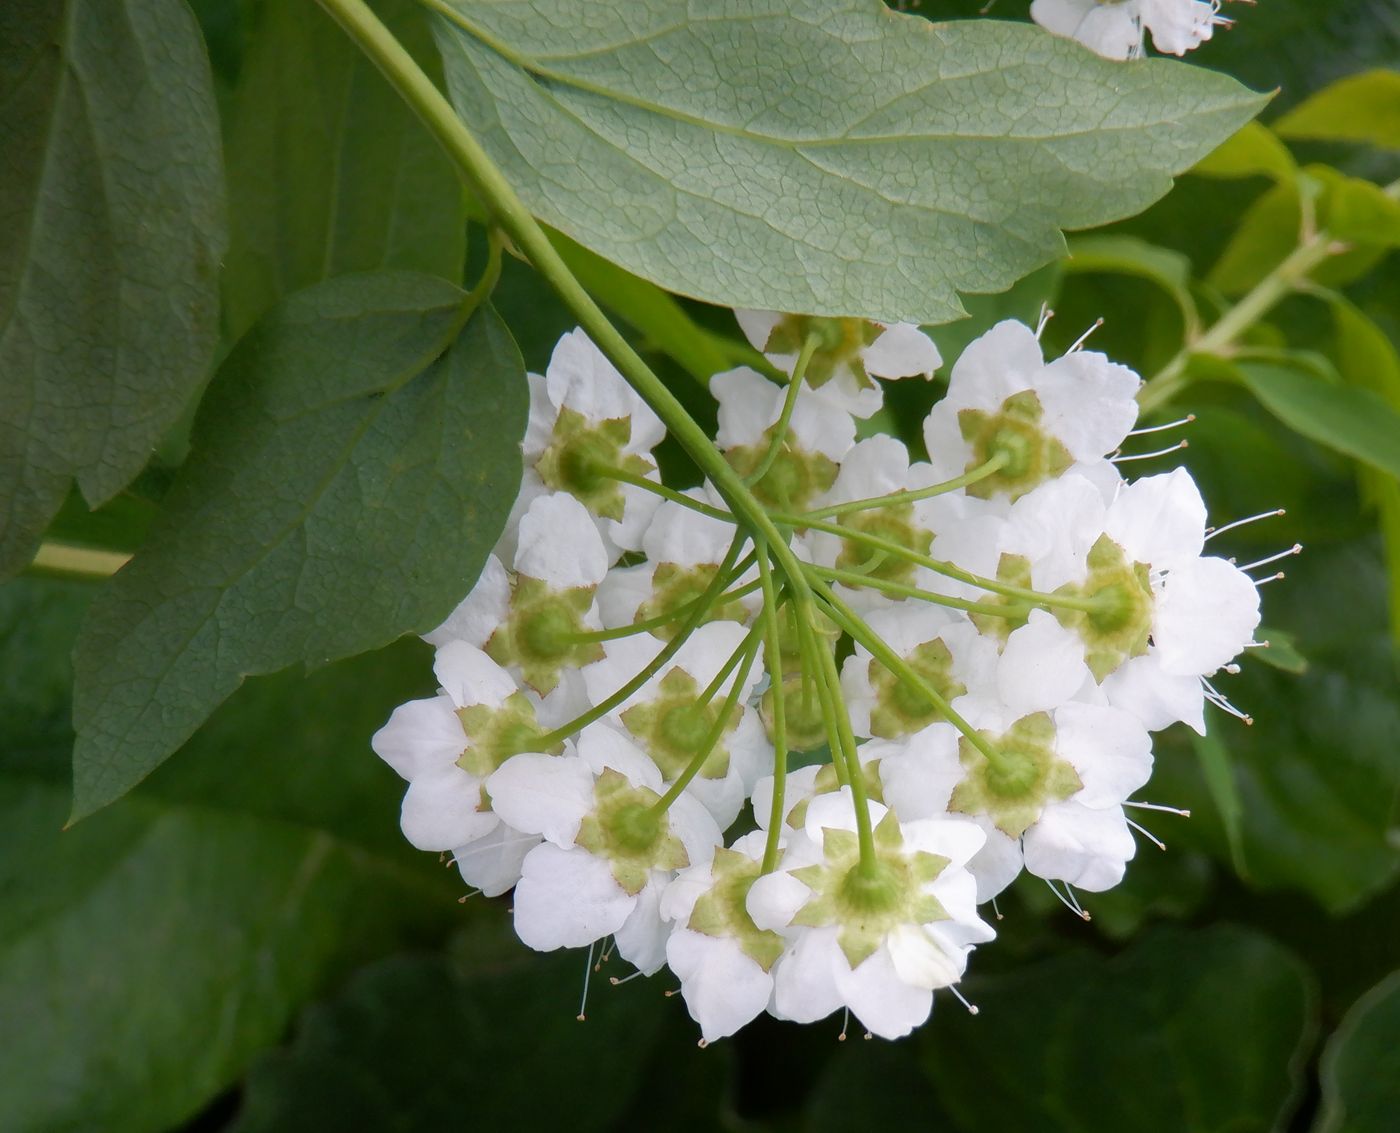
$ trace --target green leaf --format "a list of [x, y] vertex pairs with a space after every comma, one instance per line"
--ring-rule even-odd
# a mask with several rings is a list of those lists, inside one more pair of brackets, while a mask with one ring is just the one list
[[1157, 930], [1111, 960], [1078, 952], [996, 977], [968, 977], [963, 988], [981, 1010], [975, 1019], [951, 1009], [920, 1034], [922, 1061], [959, 1130], [970, 1133], [1023, 1129], [1046, 1133], [1091, 1133], [1132, 1130], [1136, 1133], [1242, 1133], [1280, 1128], [1299, 1094], [1301, 1061], [1311, 1042], [1313, 999], [1305, 968], [1289, 953], [1264, 936], [1232, 927], [1201, 931]]
[[1355, 1002], [1324, 1049], [1321, 1062], [1322, 1103], [1313, 1133], [1387, 1133], [1395, 1127], [1396, 1114], [1400, 1112], [1400, 1074], [1396, 1074], [1396, 1053], [1400, 1048], [1400, 972], [1393, 973]]
[[1254, 636], [1263, 646], [1249, 651], [1246, 655], [1249, 660], [1261, 662], [1287, 673], [1300, 676], [1308, 670], [1307, 658], [1299, 651], [1293, 636], [1285, 631], [1261, 625]]
[[963, 314], [956, 292], [998, 292], [1064, 250], [1059, 228], [1086, 228], [1134, 213], [1167, 191], [1171, 176], [1191, 165], [1256, 113], [1264, 100], [1222, 75], [1158, 59], [1125, 68], [1027, 25], [975, 20], [938, 25], [890, 11], [876, 0], [769, 0], [696, 16], [687, 0], [623, 6], [607, 0], [432, 0], [450, 93], [459, 113], [540, 218], [604, 257], [669, 290], [725, 305], [940, 324]]
[[1241, 362], [1237, 369], [1243, 380], [1264, 407], [1299, 434], [1359, 460], [1391, 476], [1400, 478], [1400, 413], [1371, 390], [1329, 384], [1298, 367], [1266, 362]]
[[198, 28], [182, 0], [32, 0], [0, 9], [0, 150], [6, 167], [0, 186], [0, 380], [0, 501], [0, 575], [25, 565], [75, 480], [93, 507], [110, 498], [137, 474], [205, 377], [218, 332], [217, 270], [225, 243], [223, 182], [211, 79]]
[[169, 755], [247, 675], [350, 656], [438, 624], [470, 587], [503, 526], [521, 476], [519, 445], [528, 399], [519, 356], [507, 331], [489, 308], [479, 309], [459, 335], [464, 295], [450, 284], [425, 276], [389, 273], [337, 278], [282, 301], [239, 345], [221, 368], [202, 406], [190, 457], [145, 548], [112, 582], [93, 606], [76, 651], [74, 817], [82, 817], [120, 796]]
[[1199, 329], [1199, 315], [1190, 292], [1191, 262], [1187, 255], [1129, 236], [1090, 236], [1070, 241], [1069, 254], [1064, 265], [1066, 273], [1085, 273], [1100, 272], [1135, 275], [1155, 283], [1169, 295], [1180, 311], [1186, 339], [1192, 339]]
[[1270, 188], [1253, 203], [1240, 219], [1229, 242], [1207, 276], [1207, 283], [1227, 296], [1235, 297], [1245, 294], [1284, 260], [1296, 248], [1302, 221], [1302, 208], [1298, 186], [1293, 183], [1280, 183]]
[[68, 806], [68, 653], [92, 587], [24, 579], [0, 589], [0, 866], [7, 913], [0, 921], [0, 1016], [24, 1024], [6, 1028], [0, 1102], [6, 1130], [100, 1129], [107, 1133], [153, 1133], [178, 1126], [239, 1078], [257, 1050], [277, 1040], [298, 1008], [356, 964], [433, 937], [458, 913], [450, 877], [404, 847], [397, 829], [398, 780], [368, 749], [368, 739], [396, 702], [425, 691], [423, 647], [406, 645], [329, 668], [304, 681], [288, 674], [249, 682], [172, 763], [135, 793], [72, 831], [60, 831]]
[[1287, 181], [1297, 175], [1297, 166], [1291, 154], [1272, 130], [1258, 122], [1249, 122], [1220, 146], [1192, 167], [1191, 174], [1213, 178], [1232, 179], [1254, 176], [1265, 176], [1278, 181]]
[[[483, 953], [481, 941], [472, 941], [460, 966], [430, 957], [396, 957], [359, 973], [340, 998], [306, 1013], [293, 1047], [264, 1058], [250, 1077], [243, 1109], [233, 1133], [276, 1133], [293, 1128], [394, 1129], [406, 1133], [434, 1133], [463, 1126], [481, 1130], [600, 1130], [610, 1127], [643, 1077], [646, 1052], [665, 1011], [681, 1011], [679, 1001], [667, 1002], [655, 986], [637, 982], [615, 989], [595, 975], [585, 1023], [575, 1019], [586, 965], [584, 952], [536, 956], [511, 939], [504, 957]], [[634, 1128], [669, 1127], [669, 1120], [653, 1114], [652, 1123]]]
[[[364, 54], [315, 3], [264, 3], [229, 104], [226, 147], [230, 194], [230, 245], [223, 276], [225, 334], [233, 342], [279, 297], [335, 275], [384, 268], [414, 269], [456, 281], [462, 277], [466, 230], [463, 188], [441, 149]], [[431, 73], [441, 69], [420, 7], [410, 0], [384, 0], [374, 6], [388, 27]]]
[[1226, 835], [1232, 867], [1241, 878], [1248, 878], [1249, 872], [1247, 867], [1242, 834], [1242, 805], [1228, 750], [1214, 733], [1203, 736], [1193, 736], [1192, 741], [1206, 784]]
[[1317, 92], [1277, 122], [1274, 128], [1281, 136], [1290, 138], [1362, 142], [1400, 150], [1400, 75], [1393, 70], [1377, 69], [1346, 77]]

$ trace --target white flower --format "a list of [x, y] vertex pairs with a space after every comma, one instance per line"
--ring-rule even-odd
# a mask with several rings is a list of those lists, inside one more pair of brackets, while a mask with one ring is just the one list
[[435, 697], [402, 704], [370, 741], [375, 751], [409, 783], [401, 810], [401, 826], [408, 841], [421, 850], [452, 850], [464, 879], [493, 897], [509, 889], [517, 880], [520, 859], [537, 840], [503, 824], [483, 791], [484, 781], [499, 765], [520, 752], [532, 750], [540, 733], [533, 700], [520, 690], [510, 675], [480, 650], [463, 642], [452, 642], [437, 652], [434, 669], [442, 688]]
[[1218, 15], [1220, 0], [1032, 0], [1030, 14], [1035, 21], [1052, 33], [1077, 40], [1098, 54], [1116, 60], [1141, 56], [1144, 27], [1152, 33], [1153, 46], [1159, 51], [1181, 56], [1212, 37], [1214, 26], [1228, 26], [1231, 21]]
[[1034, 331], [1016, 320], [999, 322], [966, 348], [952, 369], [948, 394], [934, 406], [924, 424], [924, 437], [937, 480], [957, 478], [999, 456], [1006, 462], [999, 470], [967, 487], [966, 495], [982, 499], [1018, 498], [1078, 463], [1097, 463], [1119, 446], [1136, 420], [1139, 377], [1131, 370], [1091, 351], [1075, 351], [1046, 364]]
[[976, 916], [976, 884], [964, 866], [983, 843], [983, 833], [970, 823], [951, 820], [902, 823], [881, 804], [870, 802], [870, 818], [875, 827], [876, 871], [867, 885], [859, 873], [855, 812], [848, 789], [812, 800], [803, 831], [792, 834], [778, 871], [759, 878], [748, 892], [747, 907], [756, 927], [781, 932], [790, 945], [776, 966], [772, 1012], [779, 1017], [808, 1023], [845, 1005], [873, 1033], [892, 1039], [906, 1034], [929, 1016], [933, 990], [957, 982], [964, 970], [968, 953], [976, 943], [992, 939], [994, 931]]
[[610, 934], [615, 935], [619, 954], [648, 975], [663, 966], [668, 927], [660, 916], [660, 897], [676, 870], [709, 861], [721, 839], [713, 819], [698, 802], [682, 795], [661, 815], [652, 812], [663, 791], [660, 773], [647, 757], [612, 727], [598, 722], [578, 735], [576, 757], [515, 756], [494, 773], [485, 785], [497, 812], [516, 829], [541, 835], [545, 841], [527, 854], [514, 896], [514, 926], [526, 945], [540, 951], [588, 945]]
[[659, 501], [657, 494], [606, 476], [606, 470], [619, 469], [634, 476], [659, 480], [651, 449], [666, 435], [661, 422], [580, 328], [560, 338], [544, 375], [530, 375], [530, 413], [522, 444], [526, 471], [513, 517], [522, 514], [536, 496], [549, 491], [568, 492], [583, 503], [594, 519], [612, 562], [625, 550], [639, 549], [641, 536]]
[[[798, 392], [784, 442], [767, 473], [751, 487], [756, 497], [767, 506], [787, 510], [804, 510], [833, 485], [839, 465], [855, 442], [855, 424], [850, 413], [804, 388]], [[719, 404], [716, 443], [736, 470], [746, 476], [756, 471], [768, 452], [773, 432], [781, 417], [786, 391], [750, 368], [742, 367], [714, 375], [709, 387]]]
[[534, 498], [520, 524], [518, 546], [509, 572], [495, 556], [490, 556], [474, 588], [442, 625], [424, 636], [433, 645], [460, 640], [480, 647], [548, 700], [542, 714], [551, 724], [569, 718], [568, 712], [578, 706], [577, 668], [602, 656], [601, 646], [586, 639], [587, 632], [601, 628], [594, 598], [595, 590], [608, 571], [608, 559], [601, 537], [583, 505], [566, 493], [552, 493]]
[[780, 369], [791, 375], [809, 334], [817, 334], [820, 343], [810, 359], [803, 382], [822, 397], [859, 418], [868, 418], [880, 409], [883, 400], [882, 391], [873, 378], [931, 377], [942, 361], [934, 342], [912, 323], [886, 324], [853, 318], [823, 318], [736, 309], [735, 316], [750, 343]]
[[[727, 697], [739, 682], [735, 708], [700, 771], [685, 789], [708, 808], [722, 829], [728, 827], [737, 816], [756, 779], [772, 764], [773, 752], [757, 713], [748, 703], [763, 672], [762, 647], [745, 673], [727, 676], [706, 704], [700, 703], [702, 694], [714, 683], [749, 632], [739, 623], [719, 621], [699, 626], [658, 672], [612, 713], [611, 717], [660, 768], [663, 783], [673, 783], [693, 760], [718, 723]], [[646, 667], [663, 648], [663, 643], [649, 634], [640, 633], [605, 643], [605, 657], [582, 671], [590, 702], [600, 704]]]
[[661, 897], [661, 916], [674, 924], [666, 945], [667, 964], [681, 983], [681, 991], [693, 1019], [701, 1026], [703, 1040], [708, 1043], [735, 1032], [767, 1007], [773, 991], [772, 967], [784, 949], [783, 938], [771, 930], [760, 930], [749, 915], [745, 902], [749, 886], [759, 875], [766, 835], [760, 830], [738, 839], [731, 847], [716, 849], [713, 861], [692, 866], [680, 872]]

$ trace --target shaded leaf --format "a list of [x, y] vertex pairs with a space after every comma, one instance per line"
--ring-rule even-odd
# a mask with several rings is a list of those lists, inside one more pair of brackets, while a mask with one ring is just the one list
[[1059, 229], [1089, 227], [1137, 211], [1168, 190], [1171, 175], [1187, 168], [1255, 113], [1264, 101], [1223, 76], [1161, 60], [1123, 68], [1031, 27], [980, 20], [938, 25], [890, 11], [874, 0], [773, 0], [696, 17], [685, 0], [621, 6], [602, 0], [433, 0], [453, 104], [540, 218], [596, 252], [669, 290], [725, 305], [936, 323], [962, 315], [956, 292], [997, 292], [1062, 251]]
[[502, 528], [520, 481], [520, 451], [527, 397], [518, 352], [494, 313], [480, 308], [461, 332], [463, 294], [450, 284], [424, 276], [389, 273], [339, 278], [282, 301], [230, 355], [205, 398], [188, 462], [141, 554], [110, 583], [90, 612], [75, 654], [75, 817], [81, 817], [121, 795], [169, 755], [247, 675], [353, 655], [438, 624], [471, 585]]
[[1250, 122], [1195, 165], [1189, 172], [1201, 176], [1230, 179], [1254, 176], [1266, 176], [1274, 180], [1285, 181], [1296, 175], [1297, 167], [1292, 155], [1272, 130], [1258, 122]]
[[1191, 741], [1196, 753], [1204, 779], [1227, 839], [1231, 863], [1237, 875], [1248, 879], [1249, 873], [1246, 861], [1242, 832], [1242, 818], [1243, 808], [1228, 751], [1215, 732], [1202, 736], [1193, 736]]
[[1190, 290], [1191, 262], [1184, 254], [1128, 236], [1091, 236], [1072, 240], [1064, 267], [1067, 273], [1100, 272], [1135, 275], [1153, 282], [1168, 294], [1180, 311], [1186, 339], [1193, 339], [1199, 327], [1199, 317]]
[[1276, 1128], [1295, 1103], [1301, 1061], [1311, 1042], [1312, 996], [1306, 972], [1294, 957], [1267, 938], [1241, 929], [1216, 928], [1203, 931], [1157, 930], [1113, 959], [1075, 953], [996, 977], [968, 978], [965, 989], [981, 1010], [976, 1019], [950, 1009], [920, 1033], [923, 1063], [959, 1129], [969, 1133], [1015, 1129], [1092, 1133], [1096, 1131], [1261, 1133]]
[[1325, 1047], [1321, 1060], [1322, 1104], [1314, 1129], [1315, 1133], [1386, 1133], [1394, 1128], [1396, 1117], [1400, 1112], [1400, 1062], [1396, 1062], [1400, 1046], [1400, 972], [1396, 972], [1370, 990], [1355, 1003]]
[[25, 565], [75, 479], [89, 505], [102, 504], [134, 477], [205, 377], [218, 331], [217, 269], [225, 243], [223, 182], [210, 70], [198, 29], [183, 0], [22, 0], [0, 8], [0, 151], [6, 158], [0, 193], [0, 499], [0, 575]]
[[655, 984], [638, 981], [621, 988], [595, 987], [586, 1023], [575, 1019], [585, 963], [583, 952], [540, 957], [511, 940], [508, 959], [481, 955], [478, 943], [464, 968], [455, 968], [439, 957], [393, 957], [357, 975], [341, 997], [307, 1012], [293, 1046], [265, 1057], [250, 1076], [244, 1110], [233, 1127], [235, 1133], [269, 1133], [303, 1126], [347, 1131], [395, 1129], [407, 1133], [437, 1131], [469, 1121], [471, 1129], [552, 1130], [599, 1130], [620, 1114], [646, 1067], [643, 1055], [665, 1011], [680, 1011], [680, 1003], [666, 1001]]
[[1275, 123], [1275, 129], [1282, 136], [1291, 138], [1365, 142], [1379, 146], [1400, 149], [1400, 75], [1394, 71], [1377, 69], [1345, 77], [1315, 93]]
[[92, 587], [21, 579], [0, 591], [0, 883], [7, 911], [0, 925], [0, 1016], [22, 1022], [0, 1035], [0, 1106], [7, 1130], [99, 1129], [116, 1133], [171, 1129], [240, 1077], [255, 1051], [276, 1040], [300, 1004], [356, 963], [435, 934], [456, 909], [447, 875], [404, 866], [422, 863], [398, 838], [396, 777], [368, 751], [368, 738], [396, 702], [422, 691], [423, 649], [403, 647], [329, 668], [306, 681], [287, 675], [253, 681], [182, 751], [182, 756], [131, 796], [70, 832], [59, 831], [69, 806], [68, 653]]
[[[462, 276], [466, 229], [463, 188], [445, 154], [367, 57], [315, 3], [263, 4], [229, 103], [226, 147], [230, 194], [230, 244], [223, 275], [225, 334], [234, 341], [279, 297], [335, 275], [386, 267], [418, 270], [457, 282]], [[374, 5], [382, 21], [430, 72], [441, 70], [420, 6], [410, 0], [381, 0]]]

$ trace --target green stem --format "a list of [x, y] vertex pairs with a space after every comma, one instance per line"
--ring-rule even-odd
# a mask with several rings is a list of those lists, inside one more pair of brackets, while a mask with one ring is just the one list
[[854, 640], [865, 646], [884, 667], [922, 695], [998, 770], [1007, 771], [1006, 762], [1001, 753], [952, 708], [950, 703], [875, 633], [861, 617], [836, 595], [830, 594], [823, 598], [828, 603], [830, 615]]
[[772, 797], [767, 835], [761, 869], [762, 874], [772, 872], [778, 864], [785, 799], [785, 788], [788, 753], [786, 742], [785, 699], [777, 596], [766, 554], [760, 554], [758, 565], [764, 600], [762, 614], [765, 630], [765, 660], [770, 676], [772, 696], [772, 736], [774, 752]]
[[590, 465], [590, 469], [597, 475], [637, 487], [713, 519], [732, 524], [735, 520], [731, 513], [696, 500], [659, 482], [611, 465]]
[[675, 801], [704, 766], [718, 742], [738, 702], [761, 641], [759, 634], [750, 632], [733, 660], [732, 665], [738, 665], [740, 669], [719, 713], [696, 754], [666, 792], [650, 809], [652, 814], [661, 815]]
[[834, 505], [800, 514], [803, 524], [808, 525], [814, 520], [831, 517], [837, 517], [854, 512], [903, 504], [933, 497], [963, 488], [993, 475], [1007, 463], [1009, 456], [1004, 452], [999, 452], [986, 462], [961, 476], [926, 488], [891, 493], [883, 496], [871, 497]]
[[1095, 598], [1077, 598], [1067, 595], [1047, 594], [982, 577], [948, 562], [934, 559], [887, 539], [863, 531], [821, 521], [807, 521], [798, 516], [774, 513], [775, 520], [796, 525], [800, 524], [864, 544], [926, 568], [936, 573], [990, 592], [1047, 607], [1058, 607], [1091, 612], [1101, 608], [1101, 604]]
[[760, 482], [768, 473], [784, 446], [792, 417], [808, 364], [820, 340], [817, 335], [809, 335], [804, 343], [791, 375], [779, 418], [775, 425], [768, 447], [759, 463], [745, 479], [745, 483], [751, 486]]
[[[587, 643], [617, 640], [673, 624], [690, 611], [701, 599], [700, 595], [675, 607], [666, 613], [614, 628], [590, 632], [563, 635], [566, 640], [572, 643]], [[755, 580], [725, 592], [716, 597], [714, 605], [718, 607], [747, 596], [761, 587], [759, 581]], [[747, 569], [753, 556], [749, 555], [727, 575], [726, 586]]]
[[469, 186], [517, 248], [552, 287], [586, 333], [658, 415], [678, 442], [715, 486], [740, 521], [768, 543], [777, 566], [798, 593], [811, 593], [796, 557], [769, 516], [701, 428], [619, 332], [565, 264], [544, 231], [471, 131], [460, 121], [445, 97], [362, 0], [317, 0], [382, 72], [443, 146]]
[[737, 560], [742, 540], [736, 537], [710, 584], [696, 601], [696, 607], [688, 616], [677, 633], [643, 669], [611, 695], [570, 721], [539, 738], [537, 750], [546, 751], [617, 708], [636, 692], [676, 654], [713, 605], [714, 600], [723, 590], [726, 578]]
[[703, 691], [695, 703], [700, 707], [706, 707], [719, 692], [725, 681], [738, 665], [744, 655], [760, 640], [763, 629], [762, 621], [755, 622], [707, 687]]
[[918, 600], [968, 612], [1006, 618], [1018, 618], [1026, 612], [1024, 606], [986, 604], [941, 595], [903, 584], [871, 577], [864, 573], [827, 568], [809, 563], [807, 570], [823, 579], [839, 582], [852, 587], [864, 587], [899, 596]]
[[834, 707], [837, 744], [832, 746], [833, 760], [843, 758], [847, 768], [848, 784], [851, 789], [859, 847], [859, 868], [868, 875], [878, 867], [865, 780], [856, 745], [840, 689], [840, 681], [831, 650], [820, 650], [820, 660], [822, 668], [819, 678], [825, 682]]

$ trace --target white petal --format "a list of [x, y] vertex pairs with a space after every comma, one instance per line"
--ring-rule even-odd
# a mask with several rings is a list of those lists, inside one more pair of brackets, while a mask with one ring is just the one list
[[975, 822], [984, 830], [987, 840], [984, 846], [969, 864], [969, 869], [977, 883], [977, 902], [983, 903], [995, 897], [1014, 881], [1021, 871], [1023, 864], [1022, 848], [1019, 840], [1011, 838], [983, 818], [975, 818]]
[[708, 810], [698, 800], [684, 795], [675, 800], [667, 812], [667, 818], [671, 833], [681, 841], [692, 866], [711, 861], [717, 846], [722, 845], [721, 831]]
[[935, 989], [955, 983], [961, 976], [965, 967], [963, 956], [956, 951], [951, 954], [918, 925], [898, 925], [888, 934], [886, 944], [893, 969], [900, 981], [912, 988]]
[[500, 821], [493, 812], [480, 810], [480, 780], [455, 766], [414, 778], [406, 791], [401, 808], [401, 827], [406, 839], [419, 850], [444, 851], [465, 844], [488, 833]]
[[740, 309], [736, 309], [734, 313], [736, 320], [748, 341], [757, 350], [763, 352], [773, 331], [784, 317], [780, 312]]
[[487, 779], [486, 786], [494, 811], [508, 824], [526, 833], [539, 834], [556, 845], [571, 846], [578, 833], [580, 822], [594, 805], [594, 775], [582, 758], [526, 753], [511, 757]]
[[671, 931], [671, 925], [663, 920], [659, 911], [659, 901], [666, 884], [654, 875], [638, 894], [635, 906], [623, 924], [615, 932], [618, 955], [649, 977], [666, 963], [666, 943]]
[[1063, 627], [1053, 615], [1043, 610], [1031, 610], [1026, 624], [1009, 635], [998, 666], [996, 680], [998, 693], [1005, 704], [1023, 715], [1050, 710], [1069, 700], [1082, 684], [1086, 673], [1083, 641], [1079, 635]]
[[1203, 551], [1207, 512], [1198, 488], [1189, 473], [1182, 467], [1168, 474], [1146, 477], [1124, 487], [1109, 508], [1105, 520], [1105, 532], [1119, 544], [1133, 561], [1149, 564], [1156, 570], [1171, 569], [1197, 559]]
[[797, 938], [791, 950], [783, 955], [775, 966], [773, 1010], [777, 1017], [803, 1023], [816, 1021], [829, 1015], [843, 1004], [843, 997], [837, 985], [837, 970], [850, 971], [837, 940], [837, 929], [827, 927], [805, 930]]
[[1151, 731], [1161, 730], [1178, 721], [1185, 723], [1200, 735], [1205, 735], [1204, 708], [1204, 690], [1200, 677], [1193, 675], [1170, 675], [1162, 671], [1158, 649], [1150, 648], [1147, 654], [1129, 659], [1105, 679], [1102, 686], [1110, 704], [1133, 714]]
[[605, 722], [600, 721], [590, 725], [579, 734], [576, 743], [579, 756], [595, 775], [600, 775], [609, 768], [625, 776], [633, 786], [642, 786], [658, 792], [664, 787], [661, 773], [649, 756], [622, 732]]
[[1077, 461], [1092, 461], [1105, 457], [1119, 447], [1136, 421], [1138, 409], [1135, 395], [1142, 382], [1131, 369], [1108, 360], [1102, 353], [1078, 351], [1051, 362], [1036, 381], [1036, 389], [1045, 411], [1041, 426], [1061, 441]]
[[538, 835], [525, 834], [499, 821], [496, 826], [481, 838], [453, 850], [453, 860], [465, 882], [481, 890], [485, 897], [499, 896], [512, 888], [520, 879], [523, 862], [530, 851], [542, 843]]
[[945, 403], [958, 409], [971, 407], [989, 410], [998, 408], [1008, 397], [1031, 387], [1043, 364], [1043, 355], [1033, 330], [1016, 320], [1005, 320], [998, 323], [967, 346], [953, 367]]
[[596, 591], [596, 601], [603, 628], [618, 628], [632, 624], [637, 618], [639, 606], [653, 597], [653, 582], [656, 568], [654, 562], [646, 562], [631, 567], [610, 569]]
[[751, 368], [741, 367], [712, 376], [709, 390], [718, 402], [718, 426], [715, 443], [723, 450], [758, 442], [767, 428], [778, 420], [783, 402], [783, 390]]
[[905, 740], [902, 753], [881, 758], [880, 769], [884, 799], [904, 823], [938, 817], [946, 813], [951, 794], [965, 776], [957, 755], [958, 740], [956, 731], [949, 725], [937, 723]]
[[510, 695], [519, 690], [517, 683], [506, 671], [479, 648], [464, 641], [452, 641], [437, 650], [434, 661], [434, 672], [441, 686], [458, 708], [473, 705], [487, 705], [494, 708], [500, 707]]
[[402, 777], [410, 781], [421, 775], [452, 766], [465, 750], [466, 738], [451, 699], [444, 693], [432, 698], [410, 701], [397, 707], [386, 724], [371, 737], [372, 749]]
[[579, 849], [564, 850], [547, 842], [530, 851], [523, 864], [522, 875], [513, 895], [515, 933], [528, 947], [540, 951], [586, 946], [620, 929], [636, 905], [637, 897], [626, 894], [616, 882], [607, 862]]
[[716, 938], [678, 927], [672, 933], [666, 947], [666, 961], [682, 985], [682, 993], [691, 1016], [701, 1027], [703, 1039], [708, 1043], [732, 1034], [763, 1011], [772, 995], [773, 979], [730, 938]]
[[890, 324], [879, 337], [862, 351], [862, 359], [867, 372], [877, 377], [893, 379], [914, 376], [929, 378], [941, 364], [942, 360], [935, 344], [917, 325], [905, 323]]
[[1159, 647], [1163, 671], [1174, 675], [1209, 675], [1236, 657], [1251, 639], [1260, 622], [1258, 590], [1252, 580], [1235, 566], [1217, 557], [1202, 558], [1171, 570], [1158, 601], [1152, 641]]
[[[581, 674], [590, 703], [598, 705], [615, 694], [645, 668], [665, 646], [664, 642], [648, 633], [637, 633], [603, 642], [604, 657], [582, 669]], [[625, 700], [613, 711], [614, 715], [648, 698], [648, 687], [644, 686]]]
[[836, 981], [844, 999], [852, 1012], [869, 1031], [883, 1038], [892, 1040], [906, 1035], [927, 1019], [932, 1007], [932, 992], [926, 988], [911, 986], [902, 979], [896, 970], [888, 949], [881, 946], [854, 970], [837, 968]]
[[459, 640], [483, 647], [508, 614], [510, 593], [509, 577], [501, 561], [493, 555], [488, 557], [476, 582], [471, 591], [441, 625], [422, 637], [431, 644], [440, 647], [454, 640]]
[[788, 928], [792, 919], [811, 897], [811, 889], [788, 873], [780, 870], [757, 877], [746, 898], [747, 911], [757, 927], [764, 930], [780, 931]]
[[1076, 768], [1084, 787], [1073, 798], [1087, 807], [1101, 808], [1121, 803], [1150, 779], [1152, 767], [1151, 739], [1142, 723], [1134, 716], [1119, 709], [1082, 704], [1066, 704], [1055, 712], [1056, 748]]
[[1022, 838], [1027, 871], [1043, 878], [1066, 881], [1088, 891], [1104, 891], [1121, 882], [1128, 861], [1134, 856], [1136, 847], [1120, 806], [1097, 810], [1070, 801], [1047, 806], [1040, 819]]
[[557, 590], [597, 586], [609, 568], [609, 558], [592, 518], [583, 504], [569, 494], [560, 492], [542, 496], [534, 501], [521, 521], [519, 543], [515, 559], [515, 569], [520, 573], [543, 581]]

